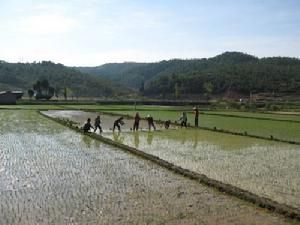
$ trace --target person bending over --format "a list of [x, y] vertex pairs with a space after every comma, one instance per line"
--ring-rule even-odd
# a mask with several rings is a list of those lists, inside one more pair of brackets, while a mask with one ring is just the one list
[[83, 129], [84, 133], [90, 132], [90, 129], [93, 128], [94, 128], [91, 124], [91, 120], [92, 119], [88, 118], [86, 123], [84, 124]]
[[119, 133], [121, 130], [121, 125], [124, 125], [124, 121], [122, 120], [125, 118], [121, 117], [120, 118], [114, 121], [113, 130], [114, 131], [117, 126]]

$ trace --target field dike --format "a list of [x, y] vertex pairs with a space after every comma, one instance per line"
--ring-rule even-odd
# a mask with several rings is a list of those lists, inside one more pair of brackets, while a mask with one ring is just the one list
[[[300, 121], [288, 119], [279, 119], [271, 118], [263, 117], [265, 118], [256, 117], [246, 116], [238, 115], [234, 115], [218, 113], [203, 112], [200, 114], [215, 116], [227, 117], [240, 118], [244, 119], [244, 118], [248, 119], [263, 120], [271, 121], [282, 122], [287, 122], [300, 123]], [[272, 114], [270, 113], [263, 113], [266, 114]]]
[[[300, 221], [300, 210], [296, 208], [283, 204], [277, 202], [267, 198], [259, 196], [248, 191], [207, 177], [206, 175], [197, 173], [180, 167], [162, 159], [156, 156], [149, 154], [137, 149], [114, 141], [97, 134], [91, 133], [85, 133], [84, 135], [89, 136], [104, 143], [117, 147], [123, 150], [136, 155], [150, 161], [155, 163], [171, 171], [189, 178], [198, 181], [198, 182], [214, 188], [221, 192], [231, 195], [254, 204], [260, 207], [282, 215], [295, 220]], [[64, 120], [48, 116], [39, 111], [40, 115], [67, 127], [75, 131], [83, 134], [83, 131], [72, 121], [68, 120]]]

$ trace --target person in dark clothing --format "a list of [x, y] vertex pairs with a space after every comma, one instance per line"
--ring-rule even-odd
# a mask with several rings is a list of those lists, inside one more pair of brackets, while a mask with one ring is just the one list
[[197, 106], [195, 108], [194, 106], [195, 120], [195, 127], [198, 127], [199, 126], [198, 122], [199, 116], [199, 110]]
[[156, 126], [155, 128], [153, 117], [150, 115], [148, 115], [146, 119], [147, 119], [148, 123], [148, 127], [150, 131], [151, 129], [152, 126], [154, 130], [156, 130]]
[[86, 123], [84, 124], [83, 129], [83, 130], [85, 133], [90, 132], [90, 129], [93, 128], [94, 128], [91, 124], [91, 120], [92, 119], [88, 118]]
[[185, 126], [186, 128], [187, 126], [187, 117], [186, 112], [183, 112], [182, 115], [179, 120], [181, 121], [181, 127]]
[[171, 123], [171, 122], [172, 121], [168, 120], [164, 122], [165, 129], [168, 129]]
[[123, 117], [121, 117], [115, 121], [113, 127], [113, 132], [117, 126], [119, 132], [120, 130], [121, 132], [121, 127], [119, 126], [124, 125]]
[[137, 130], [136, 131], [139, 129], [139, 122], [141, 118], [140, 119], [139, 113], [136, 113], [134, 120], [133, 131]]
[[102, 128], [100, 124], [101, 124], [100, 116], [98, 115], [95, 120], [94, 125], [94, 131], [95, 133], [98, 127], [100, 131], [101, 134], [102, 132]]

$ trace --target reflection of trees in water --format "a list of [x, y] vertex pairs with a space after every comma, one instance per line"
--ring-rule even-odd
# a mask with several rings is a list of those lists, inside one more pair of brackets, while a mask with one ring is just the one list
[[136, 131], [134, 133], [133, 131], [134, 140], [134, 144], [137, 149], [139, 146], [139, 133], [140, 132]]
[[151, 145], [153, 141], [154, 133], [155, 132], [148, 131], [147, 141], [148, 145]]

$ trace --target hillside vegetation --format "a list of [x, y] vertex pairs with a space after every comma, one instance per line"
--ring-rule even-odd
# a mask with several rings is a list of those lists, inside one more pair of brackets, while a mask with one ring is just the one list
[[136, 63], [132, 62], [107, 64], [96, 67], [78, 67], [72, 68], [46, 61], [35, 63], [9, 63], [0, 61], [0, 91], [5, 90], [22, 90], [25, 92], [33, 87], [37, 80], [47, 79], [50, 85], [55, 89], [55, 93], [62, 95], [62, 91], [67, 87], [71, 96], [123, 96], [131, 92], [129, 88], [139, 90], [141, 94], [147, 96], [179, 98], [194, 95], [224, 95], [228, 93], [235, 93], [249, 96], [249, 93], [270, 93], [275, 96], [283, 94], [296, 96], [300, 96], [300, 60], [296, 58], [279, 57], [263, 58], [258, 58], [247, 54], [236, 52], [227, 52], [212, 58], [195, 59], [187, 60], [176, 59], [154, 63]]
[[158, 95], [162, 96], [167, 95], [202, 94], [210, 95], [211, 94], [224, 94], [230, 91], [249, 95], [250, 92], [267, 92], [275, 94], [283, 93], [294, 95], [300, 95], [300, 60], [295, 58], [281, 57], [260, 58], [239, 52], [226, 52], [222, 54], [212, 58], [184, 60], [177, 59], [152, 63], [130, 63], [106, 64], [98, 67], [82, 68], [76, 68], [82, 71], [94, 74], [100, 77], [116, 81], [124, 85], [140, 90], [146, 95]]
[[27, 90], [33, 88], [33, 84], [38, 80], [47, 79], [50, 85], [54, 88], [58, 95], [62, 95], [64, 88], [68, 88], [70, 96], [95, 96], [93, 97], [102, 96], [108, 96], [119, 95], [130, 92], [129, 90], [119, 85], [107, 80], [89, 74], [85, 74], [72, 68], [66, 67], [61, 64], [56, 64], [51, 62], [45, 61], [38, 63], [8, 63], [0, 60], [0, 91], [9, 90], [21, 90], [27, 93]]

